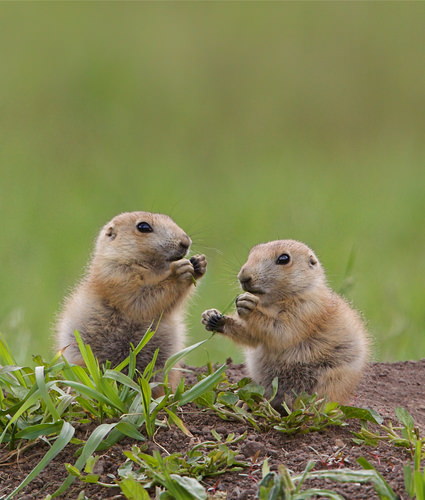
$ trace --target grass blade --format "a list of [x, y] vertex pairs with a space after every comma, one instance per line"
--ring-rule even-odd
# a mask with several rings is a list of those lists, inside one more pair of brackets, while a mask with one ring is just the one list
[[208, 338], [197, 343], [187, 347], [169, 357], [166, 362], [163, 371], [166, 376], [176, 363], [186, 356], [188, 354], [209, 340]]
[[96, 385], [98, 384], [101, 374], [99, 366], [97, 359], [94, 355], [90, 346], [90, 345], [84, 343], [79, 332], [76, 330], [74, 333], [78, 346], [84, 361], [86, 367], [88, 371], [92, 377]]
[[8, 500], [12, 498], [35, 478], [36, 478], [41, 471], [61, 452], [70, 441], [74, 435], [75, 429], [69, 423], [64, 421], [61, 432], [50, 449], [43, 458], [38, 464], [27, 476], [5, 499]]
[[104, 374], [104, 378], [111, 379], [138, 392], [140, 392], [140, 388], [138, 384], [136, 382], [126, 375], [122, 373], [115, 370], [106, 370]]
[[[133, 352], [133, 357], [134, 361], [137, 355], [151, 339], [155, 333], [155, 330], [152, 330], [150, 326], [144, 335], [141, 340], [132, 352]], [[129, 356], [124, 360], [117, 366], [114, 369], [121, 372], [129, 363], [130, 361], [130, 356]]]
[[[0, 338], [0, 364], [4, 366], [12, 366], [16, 367], [17, 364], [8, 347], [6, 343]], [[15, 375], [19, 382], [22, 387], [28, 388], [27, 384], [24, 377], [22, 375], [21, 370], [17, 367], [18, 369], [15, 374]]]
[[63, 421], [59, 420], [59, 421], [52, 423], [37, 424], [25, 428], [16, 433], [15, 439], [22, 439], [33, 440], [43, 435], [46, 436], [57, 433], [62, 429], [63, 425]]
[[122, 433], [122, 434], [137, 440], [144, 441], [145, 441], [145, 437], [138, 431], [136, 425], [128, 421], [121, 421], [116, 425], [115, 429], [116, 429]]
[[32, 389], [28, 394], [26, 398], [22, 402], [22, 403], [13, 415], [13, 417], [9, 420], [2, 433], [0, 437], [0, 444], [2, 443], [6, 435], [6, 433], [10, 426], [28, 409], [39, 401], [39, 393], [38, 389]]
[[183, 421], [171, 410], [167, 408], [165, 408], [165, 412], [166, 412], [169, 418], [170, 422], [177, 426], [185, 435], [189, 437], [193, 437], [193, 435], [186, 426], [185, 426]]
[[301, 492], [296, 496], [297, 500], [309, 500], [314, 497], [323, 498], [328, 498], [332, 500], [346, 500], [345, 497], [335, 492], [330, 490], [314, 489], [310, 489]]
[[65, 358], [65, 366], [63, 370], [63, 374], [65, 378], [67, 378], [76, 382], [80, 382], [89, 387], [95, 388], [94, 384], [92, 380], [87, 373], [85, 368], [81, 366], [77, 365], [70, 365], [68, 361]]
[[45, 377], [44, 372], [44, 366], [37, 366], [35, 369], [36, 384], [37, 384], [41, 398], [42, 398], [46, 405], [47, 409], [54, 420], [60, 420], [60, 416], [50, 397], [48, 393], [48, 389], [46, 385]]
[[180, 406], [188, 403], [199, 397], [204, 393], [212, 388], [221, 378], [222, 373], [226, 370], [226, 365], [220, 366], [220, 368], [197, 383], [187, 391], [183, 393], [177, 402]]
[[[97, 448], [102, 442], [105, 436], [118, 424], [114, 423], [112, 424], [102, 424], [97, 427], [92, 433], [86, 443], [82, 449], [81, 454], [74, 465], [74, 467], [80, 471], [82, 470], [90, 456], [95, 452]], [[72, 475], [68, 475], [66, 479], [58, 489], [53, 493], [53, 497], [57, 496], [61, 494], [69, 488], [69, 487], [76, 478], [76, 477]]]
[[81, 394], [85, 394], [91, 398], [104, 403], [108, 405], [113, 407], [123, 413], [125, 413], [126, 409], [124, 405], [121, 401], [119, 405], [109, 399], [104, 395], [98, 391], [81, 383], [70, 380], [65, 380], [60, 382], [73, 388]]

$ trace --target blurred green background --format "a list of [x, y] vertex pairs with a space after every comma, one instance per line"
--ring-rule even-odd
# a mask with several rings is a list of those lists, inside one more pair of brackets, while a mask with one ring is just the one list
[[[200, 324], [200, 313], [208, 307], [226, 308], [238, 293], [236, 275], [252, 244], [279, 238], [298, 238], [311, 246], [321, 258], [333, 287], [344, 292], [364, 314], [375, 341], [376, 360], [416, 359], [425, 356], [424, 276], [425, 272], [425, 3], [236, 3], [1, 3], [0, 8], [0, 202], [1, 224], [0, 255], [0, 328], [19, 362], [30, 361], [33, 354], [51, 355], [54, 318], [63, 297], [81, 276], [99, 228], [115, 214], [131, 209], [169, 213], [193, 238], [193, 251], [207, 254], [210, 268], [188, 310], [190, 343], [208, 336]], [[190, 358], [189, 362], [221, 361], [229, 356], [241, 361], [241, 351], [229, 341], [217, 335]]]

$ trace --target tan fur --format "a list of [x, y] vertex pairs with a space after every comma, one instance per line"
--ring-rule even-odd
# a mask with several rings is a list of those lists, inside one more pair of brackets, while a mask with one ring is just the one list
[[[151, 325], [157, 330], [153, 338], [137, 357], [137, 368], [142, 371], [151, 359], [155, 349], [159, 347], [158, 367], [162, 367], [168, 357], [184, 347], [185, 329], [183, 318], [183, 309], [185, 300], [193, 289], [195, 281], [205, 273], [206, 261], [203, 255], [193, 257], [189, 260], [184, 258], [192, 242], [187, 234], [166, 215], [143, 212], [132, 212], [118, 215], [103, 227], [98, 236], [93, 254], [85, 276], [72, 294], [66, 300], [56, 328], [56, 347], [64, 351], [64, 355], [71, 363], [84, 364], [74, 338], [74, 330], [79, 331], [85, 343], [89, 344], [100, 362], [110, 361], [114, 367], [129, 355], [130, 343], [136, 345]], [[141, 222], [149, 223], [153, 231], [145, 233], [138, 230], [137, 225]], [[175, 372], [172, 376], [175, 385], [178, 378]]]
[[[224, 316], [214, 309], [203, 312], [202, 321], [207, 330], [216, 331], [247, 347], [246, 362], [249, 374], [255, 381], [265, 386], [270, 395], [272, 381], [277, 376], [279, 383], [279, 390], [273, 404], [279, 408], [283, 400], [291, 402], [295, 393], [306, 392], [310, 393], [317, 392], [320, 396], [343, 403], [349, 401], [363, 372], [369, 355], [368, 336], [359, 314], [350, 307], [347, 302], [328, 287], [322, 267], [313, 251], [302, 243], [292, 240], [279, 240], [255, 246], [251, 251], [247, 261], [239, 272], [238, 277], [245, 292], [236, 299], [237, 314]], [[283, 254], [289, 255], [291, 261], [287, 264], [277, 264], [277, 258]]]

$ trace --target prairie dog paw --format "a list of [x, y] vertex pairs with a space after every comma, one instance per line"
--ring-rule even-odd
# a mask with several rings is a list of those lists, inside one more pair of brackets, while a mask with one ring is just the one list
[[256, 308], [259, 301], [258, 297], [248, 292], [239, 295], [236, 299], [236, 308], [239, 316], [245, 316], [249, 314]]
[[194, 268], [190, 260], [186, 259], [180, 259], [180, 260], [172, 262], [170, 267], [171, 269], [171, 275], [176, 278], [180, 281], [193, 281], [194, 277], [194, 272], [195, 274]]
[[194, 275], [196, 279], [197, 279], [204, 275], [206, 271], [207, 263], [206, 256], [202, 254], [203, 255], [197, 255], [193, 256], [189, 259], [192, 264], [194, 269]]
[[213, 331], [223, 333], [224, 329], [225, 320], [225, 316], [221, 314], [218, 310], [214, 309], [210, 309], [203, 312], [201, 321], [202, 323], [208, 331]]

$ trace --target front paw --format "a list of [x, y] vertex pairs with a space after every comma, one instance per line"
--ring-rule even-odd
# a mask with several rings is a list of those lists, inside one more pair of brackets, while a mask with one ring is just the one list
[[221, 314], [218, 310], [214, 309], [203, 311], [201, 323], [205, 326], [206, 330], [211, 331], [222, 333], [224, 332], [224, 327], [226, 319], [224, 315]]
[[236, 299], [236, 308], [239, 316], [246, 316], [252, 312], [257, 306], [259, 301], [258, 297], [248, 292], [239, 295]]
[[192, 282], [194, 279], [195, 271], [193, 266], [190, 260], [186, 259], [180, 259], [180, 260], [172, 262], [170, 267], [171, 271], [171, 276], [176, 279], [183, 282]]
[[190, 262], [192, 263], [194, 270], [194, 275], [196, 279], [198, 279], [204, 275], [206, 271], [207, 263], [207, 261], [205, 255], [195, 255], [190, 258]]

